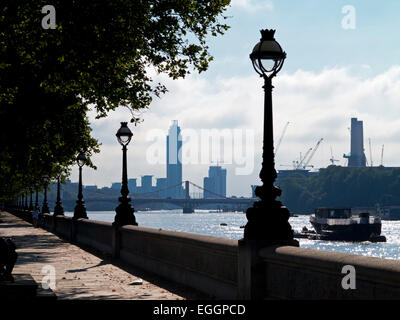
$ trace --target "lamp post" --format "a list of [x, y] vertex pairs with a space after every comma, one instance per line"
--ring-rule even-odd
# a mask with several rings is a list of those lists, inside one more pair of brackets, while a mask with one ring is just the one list
[[134, 214], [134, 209], [130, 203], [131, 200], [129, 196], [129, 192], [127, 180], [127, 147], [133, 135], [127, 125], [127, 122], [121, 122], [121, 126], [116, 134], [118, 141], [122, 146], [123, 153], [122, 178], [121, 197], [119, 197], [119, 204], [116, 210], [116, 214], [113, 225], [119, 226], [128, 225], [137, 225], [136, 220]]
[[32, 211], [33, 209], [32, 195], [33, 193], [32, 188], [29, 189], [30, 195], [30, 200], [29, 209], [27, 210]]
[[28, 193], [25, 189], [25, 197], [24, 210], [28, 210], [29, 206], [28, 208]]
[[263, 143], [262, 166], [259, 176], [263, 184], [255, 188], [255, 194], [262, 200], [254, 202], [253, 207], [248, 208], [246, 212], [247, 222], [244, 229], [244, 240], [255, 240], [270, 244], [279, 244], [284, 243], [298, 246], [298, 242], [293, 238], [293, 231], [289, 223], [290, 211], [275, 198], [281, 195], [281, 189], [273, 185], [277, 175], [274, 160], [273, 131], [272, 92], [272, 79], [282, 68], [286, 55], [279, 44], [274, 38], [275, 30], [261, 30], [261, 39], [255, 46], [250, 56], [254, 69], [264, 80], [264, 112]]
[[35, 201], [35, 209], [39, 207], [38, 196], [38, 187], [36, 186], [35, 190], [36, 194]]
[[57, 179], [57, 196], [56, 205], [54, 209], [54, 215], [64, 215], [64, 210], [62, 206], [62, 203], [60, 195], [60, 174]]
[[88, 217], [87, 216], [85, 204], [83, 199], [82, 188], [82, 168], [85, 164], [87, 160], [86, 156], [83, 152], [79, 153], [79, 154], [76, 159], [79, 169], [79, 181], [78, 200], [76, 201], [76, 205], [74, 211], [73, 219], [83, 218], [87, 219]]
[[48, 206], [47, 199], [47, 195], [48, 179], [49, 177], [47, 175], [43, 176], [43, 177], [45, 181], [44, 191], [44, 195], [42, 209], [42, 214], [46, 213], [50, 213]]

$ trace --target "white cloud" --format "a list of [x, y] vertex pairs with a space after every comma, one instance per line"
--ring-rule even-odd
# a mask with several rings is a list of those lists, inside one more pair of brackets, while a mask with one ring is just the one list
[[[340, 160], [339, 164], [344, 165], [343, 153], [348, 153], [350, 148], [350, 137], [348, 129], [351, 117], [356, 117], [364, 121], [364, 144], [366, 156], [369, 160], [368, 138], [371, 138], [374, 164], [380, 164], [381, 146], [385, 144], [384, 165], [394, 166], [399, 164], [398, 143], [400, 139], [400, 66], [395, 66], [385, 72], [374, 77], [364, 78], [355, 76], [346, 68], [325, 69], [318, 73], [299, 70], [291, 74], [281, 73], [273, 81], [275, 88], [273, 92], [275, 141], [277, 141], [286, 122], [290, 122], [276, 158], [276, 169], [288, 169], [280, 165], [289, 165], [308, 149], [314, 146], [320, 138], [325, 138], [310, 163], [316, 167], [326, 167], [329, 163], [331, 146], [335, 158]], [[165, 177], [165, 165], [153, 165], [146, 162], [146, 151], [152, 142], [147, 140], [147, 134], [152, 129], [161, 129], [166, 133], [172, 119], [177, 119], [182, 129], [253, 129], [255, 133], [255, 157], [253, 174], [248, 176], [234, 176], [235, 165], [228, 165], [228, 194], [243, 195], [250, 195], [250, 184], [259, 184], [258, 173], [260, 168], [263, 118], [263, 102], [262, 79], [255, 75], [209, 80], [202, 76], [190, 76], [183, 80], [173, 81], [161, 75], [159, 79], [167, 85], [169, 92], [160, 99], [155, 100], [148, 111], [144, 113], [144, 122], [137, 127], [130, 126], [134, 134], [132, 141], [128, 148], [128, 177], [139, 177], [146, 174], [153, 174], [158, 177]], [[103, 143], [100, 154], [93, 159], [98, 167], [97, 172], [86, 168], [84, 175], [84, 184], [111, 185], [111, 181], [121, 181], [121, 149], [115, 137], [120, 121], [130, 121], [130, 112], [124, 108], [113, 112], [106, 119], [96, 120], [91, 116], [94, 135]], [[183, 168], [184, 179], [188, 179], [200, 185], [208, 170], [208, 165], [188, 165]], [[73, 170], [72, 180], [76, 180], [78, 170]]]
[[241, 9], [245, 9], [246, 11], [253, 12], [260, 12], [265, 10], [270, 11], [274, 10], [273, 2], [271, 1], [263, 0], [259, 1], [255, 0], [232, 0], [231, 3], [232, 7], [236, 7]]

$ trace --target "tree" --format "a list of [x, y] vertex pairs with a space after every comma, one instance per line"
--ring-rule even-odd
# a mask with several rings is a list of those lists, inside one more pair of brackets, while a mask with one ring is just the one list
[[42, 12], [43, 2], [30, 0], [21, 1], [3, 0], [0, 5], [0, 139], [2, 150], [0, 158], [0, 197], [8, 197], [37, 182], [42, 182], [40, 177], [45, 173], [55, 176], [61, 172], [68, 173], [68, 167], [72, 164], [77, 153], [84, 149], [90, 155], [98, 150], [99, 143], [90, 134], [90, 127], [86, 114], [90, 105], [97, 111], [97, 117], [105, 117], [108, 111], [123, 106], [136, 110], [148, 107], [154, 97], [159, 97], [168, 90], [162, 83], [154, 83], [151, 75], [156, 72], [166, 74], [173, 79], [184, 78], [192, 69], [199, 72], [207, 70], [211, 57], [206, 41], [208, 36], [222, 35], [229, 27], [225, 24], [220, 23], [219, 19], [224, 18], [223, 13], [229, 4], [229, 0], [198, 1], [190, 0], [100, 0], [90, 1], [58, 0], [52, 1], [56, 14], [56, 29], [42, 29], [42, 20], [45, 16]]
[[282, 202], [292, 211], [296, 213], [309, 212], [313, 212], [314, 208], [321, 207], [348, 207], [384, 205], [400, 205], [400, 170], [381, 167], [350, 168], [337, 166], [328, 166], [330, 167], [320, 169], [319, 173], [311, 176], [305, 177], [295, 173], [283, 179], [281, 184], [282, 192]]

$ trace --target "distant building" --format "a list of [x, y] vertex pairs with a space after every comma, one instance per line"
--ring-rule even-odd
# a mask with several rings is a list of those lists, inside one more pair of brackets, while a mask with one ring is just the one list
[[165, 178], [157, 178], [156, 181], [156, 190], [158, 191], [157, 195], [162, 198], [166, 198], [167, 196], [167, 179]]
[[205, 189], [204, 194], [204, 198], [215, 198], [226, 197], [226, 169], [222, 169], [222, 167], [218, 166], [210, 166], [208, 176], [204, 178], [203, 188]]
[[114, 182], [113, 184], [112, 182], [111, 189], [121, 189], [122, 185], [122, 183], [120, 182]]
[[137, 179], [135, 178], [131, 178], [133, 179], [128, 179], [128, 188], [131, 194], [132, 193], [136, 193], [137, 191]]
[[182, 143], [181, 130], [179, 126], [177, 120], [173, 120], [173, 122], [169, 129], [167, 139], [166, 137], [167, 157], [167, 197], [176, 198], [183, 198], [182, 177], [182, 170], [181, 153]]
[[83, 189], [92, 190], [97, 190], [97, 188], [98, 190], [97, 185], [88, 185], [83, 187], [85, 188]]
[[343, 155], [343, 157], [348, 159], [348, 167], [366, 167], [366, 159], [364, 151], [363, 136], [363, 121], [358, 121], [357, 118], [351, 118], [351, 150], [349, 155]]
[[152, 188], [152, 180], [153, 176], [151, 175], [145, 175], [141, 177], [141, 184], [140, 193], [149, 193], [153, 191]]

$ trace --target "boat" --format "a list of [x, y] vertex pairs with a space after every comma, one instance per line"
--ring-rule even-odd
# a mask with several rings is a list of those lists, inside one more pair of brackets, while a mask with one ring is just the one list
[[352, 211], [351, 208], [315, 208], [315, 214], [310, 216], [310, 222], [315, 230], [315, 234], [309, 235], [308, 239], [319, 240], [346, 241], [361, 241], [382, 242], [387, 241], [385, 237], [381, 235], [381, 221], [380, 217], [370, 216], [369, 212], [362, 212], [357, 215], [352, 215]]

